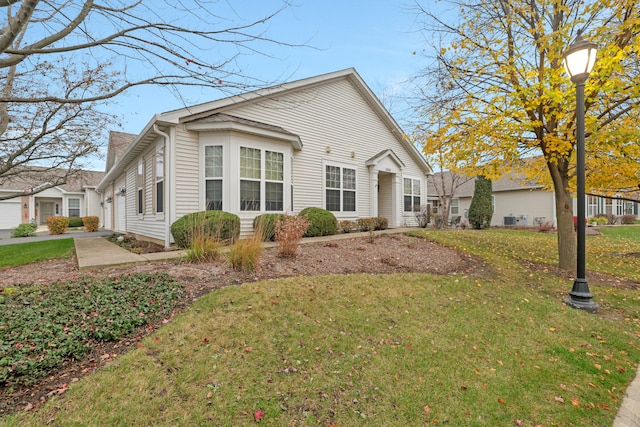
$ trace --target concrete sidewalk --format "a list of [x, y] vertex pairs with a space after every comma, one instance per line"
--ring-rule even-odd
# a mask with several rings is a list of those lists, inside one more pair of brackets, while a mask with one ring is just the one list
[[82, 271], [120, 266], [132, 265], [154, 261], [182, 258], [185, 254], [185, 251], [181, 250], [144, 254], [139, 255], [126, 250], [102, 237], [75, 238], [74, 240], [79, 270]]

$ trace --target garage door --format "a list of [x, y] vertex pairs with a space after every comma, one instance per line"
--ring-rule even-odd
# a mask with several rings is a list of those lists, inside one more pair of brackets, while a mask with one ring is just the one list
[[18, 202], [12, 201], [0, 201], [0, 229], [12, 229], [17, 227], [21, 222], [21, 204], [19, 200]]

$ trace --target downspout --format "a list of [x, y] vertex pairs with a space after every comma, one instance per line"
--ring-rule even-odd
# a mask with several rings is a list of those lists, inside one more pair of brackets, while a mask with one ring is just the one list
[[164, 183], [165, 187], [164, 192], [164, 200], [165, 204], [164, 209], [164, 220], [165, 248], [169, 248], [171, 238], [170, 229], [170, 225], [171, 214], [170, 210], [172, 205], [170, 200], [171, 194], [169, 187], [170, 166], [172, 162], [166, 160], [170, 155], [170, 136], [166, 133], [160, 130], [157, 124], [153, 123], [153, 129], [155, 133], [165, 138], [165, 143], [164, 154], [165, 158], [163, 163], [165, 167], [164, 175]]

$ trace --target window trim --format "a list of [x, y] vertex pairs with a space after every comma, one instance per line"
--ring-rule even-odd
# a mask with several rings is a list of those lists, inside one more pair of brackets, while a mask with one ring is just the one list
[[[358, 166], [351, 164], [340, 163], [334, 162], [323, 162], [322, 166], [323, 204], [324, 209], [339, 215], [352, 215], [358, 213]], [[334, 167], [340, 169], [340, 188], [327, 187], [327, 167]], [[340, 210], [329, 210], [327, 204], [327, 190], [339, 191]], [[354, 172], [354, 189], [344, 188], [344, 169], [353, 170]], [[345, 198], [345, 192], [354, 193], [354, 210], [344, 210]]]
[[78, 205], [77, 208], [74, 207], [73, 209], [77, 209], [78, 213], [78, 217], [82, 218], [80, 198], [73, 197], [69, 197], [67, 200], [67, 213], [68, 217], [72, 218], [71, 211], [70, 201], [77, 201]]
[[[459, 205], [460, 199], [458, 198], [451, 198], [450, 203], [450, 214], [453, 215], [459, 215], [459, 210], [460, 206]], [[456, 202], [455, 206], [454, 205], [454, 201]], [[454, 213], [454, 209], [455, 207], [455, 212]]]
[[[204, 188], [204, 198], [205, 210], [209, 210], [209, 203], [207, 197], [207, 184], [209, 181], [216, 182], [220, 182], [221, 184], [220, 210], [224, 210], [224, 176], [225, 170], [224, 151], [225, 149], [223, 144], [205, 144], [204, 147], [203, 166]], [[219, 147], [221, 151], [220, 150], [221, 166], [221, 172], [219, 176], [207, 176], [206, 153], [208, 147]]]
[[[242, 213], [263, 212], [285, 212], [285, 197], [286, 193], [285, 189], [286, 173], [286, 150], [281, 150], [274, 147], [266, 147], [246, 145], [241, 145], [238, 149], [238, 184], [239, 188], [238, 211]], [[260, 155], [260, 178], [242, 177], [242, 153], [243, 149], [254, 150], [258, 151]], [[255, 182], [259, 183], [259, 204], [256, 209], [243, 209], [242, 206], [243, 203], [241, 195], [243, 181], [248, 182]], [[267, 153], [275, 153], [281, 157], [281, 180], [271, 178], [267, 179]], [[281, 209], [267, 209], [267, 184], [281, 184], [281, 199], [279, 202], [281, 205]]]
[[144, 215], [146, 206], [145, 200], [146, 196], [145, 192], [146, 182], [146, 163], [144, 157], [138, 158], [138, 163], [136, 169], [136, 211], [137, 215]]
[[[403, 176], [402, 183], [402, 206], [403, 214], [413, 214], [415, 211], [415, 201], [416, 197], [419, 198], [420, 203], [417, 205], [422, 206], [423, 197], [422, 196], [423, 184], [422, 179], [414, 176]], [[411, 194], [405, 192], [405, 179], [411, 180]], [[410, 196], [412, 202], [410, 210], [406, 210], [405, 201], [405, 196]], [[420, 193], [416, 196], [413, 191], [414, 189], [414, 184], [415, 180], [419, 182]]]
[[[165, 150], [164, 144], [160, 144], [156, 149], [153, 160], [153, 191], [152, 189], [153, 197], [153, 210], [155, 214], [164, 214], [165, 196], [165, 164], [166, 158], [164, 154]], [[158, 194], [160, 193], [158, 190], [160, 184], [162, 198], [158, 201]], [[161, 163], [161, 167], [158, 167], [159, 159], [162, 159]]]

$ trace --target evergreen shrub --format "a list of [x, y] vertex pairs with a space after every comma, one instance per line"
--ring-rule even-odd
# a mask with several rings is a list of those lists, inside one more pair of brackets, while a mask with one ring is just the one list
[[331, 235], [336, 234], [338, 226], [337, 220], [332, 212], [321, 208], [309, 207], [302, 210], [299, 215], [307, 217], [309, 225], [305, 234], [304, 237], [313, 237]]
[[240, 232], [240, 220], [238, 216], [234, 214], [217, 210], [209, 210], [187, 214], [175, 221], [171, 226], [171, 232], [174, 238], [176, 245], [183, 248], [189, 248], [193, 242], [194, 236], [209, 236], [227, 242], [232, 242], [238, 239]]

